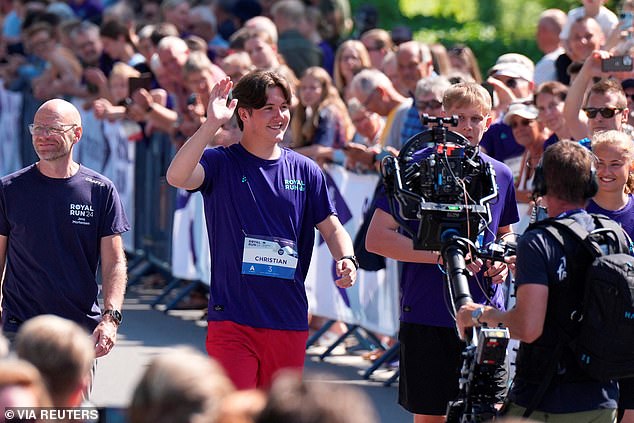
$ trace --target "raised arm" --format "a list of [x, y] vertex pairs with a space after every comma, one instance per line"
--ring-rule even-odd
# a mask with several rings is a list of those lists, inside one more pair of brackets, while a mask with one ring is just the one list
[[204, 169], [199, 163], [205, 148], [220, 127], [232, 117], [237, 104], [236, 98], [227, 104], [228, 95], [232, 87], [231, 79], [227, 77], [217, 83], [212, 90], [207, 111], [207, 119], [200, 127], [185, 143], [176, 154], [167, 171], [167, 180], [173, 186], [185, 189], [195, 189], [201, 186], [204, 180]]
[[601, 69], [601, 59], [610, 57], [609, 53], [604, 51], [594, 51], [586, 60], [580, 71], [570, 87], [564, 105], [564, 117], [574, 139], [579, 140], [591, 136], [588, 126], [586, 117], [581, 111], [586, 93], [592, 82], [593, 76], [603, 76]]

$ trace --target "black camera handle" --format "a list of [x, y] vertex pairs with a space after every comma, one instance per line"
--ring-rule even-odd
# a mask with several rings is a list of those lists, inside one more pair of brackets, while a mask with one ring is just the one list
[[446, 276], [452, 288], [454, 305], [456, 310], [466, 304], [473, 302], [469, 289], [466, 265], [465, 256], [469, 250], [469, 246], [455, 229], [448, 229], [442, 235], [443, 246], [441, 250], [441, 255], [443, 259], [446, 270]]

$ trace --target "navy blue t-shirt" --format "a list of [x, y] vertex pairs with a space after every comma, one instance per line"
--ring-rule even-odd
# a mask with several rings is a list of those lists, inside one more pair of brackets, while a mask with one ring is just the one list
[[83, 166], [72, 177], [63, 179], [50, 178], [40, 173], [35, 164], [0, 179], [0, 235], [8, 236], [7, 265], [3, 286], [2, 313], [4, 331], [16, 331], [20, 324], [30, 318], [42, 314], [54, 314], [75, 321], [91, 332], [100, 320], [100, 312], [97, 300], [98, 290], [96, 275], [100, 254], [100, 238], [127, 231], [130, 228], [117, 192], [112, 182], [103, 176]]
[[[552, 286], [560, 280], [558, 270], [564, 261], [565, 254], [563, 248], [557, 243], [553, 242], [543, 229], [526, 232], [518, 241], [515, 280], [518, 287], [524, 284], [536, 284]], [[558, 413], [569, 413], [608, 408], [612, 409], [617, 407], [618, 389], [616, 382], [612, 381], [604, 383], [590, 380], [586, 382], [564, 383], [556, 383], [552, 382], [536, 409], [543, 412]], [[514, 384], [509, 394], [509, 398], [518, 405], [526, 407], [530, 404], [538, 388], [537, 384], [529, 383], [516, 376]], [[570, 215], [588, 230], [594, 229], [594, 224], [592, 219], [586, 212], [582, 211]], [[566, 369], [560, 369], [563, 373]]]
[[[286, 330], [307, 330], [307, 301], [304, 284], [311, 258], [315, 237], [315, 226], [336, 212], [328, 196], [325, 176], [313, 161], [286, 148], [282, 148], [280, 159], [265, 160], [251, 154], [240, 143], [229, 146], [205, 150], [200, 162], [205, 171], [205, 180], [199, 189], [203, 195], [211, 255], [211, 279], [208, 321], [230, 321], [253, 327]], [[282, 238], [294, 242], [297, 248], [298, 262], [293, 279], [246, 274], [242, 274], [244, 244], [246, 237]]]

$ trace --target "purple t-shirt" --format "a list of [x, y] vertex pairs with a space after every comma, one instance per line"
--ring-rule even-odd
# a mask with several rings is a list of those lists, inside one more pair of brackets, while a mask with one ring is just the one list
[[591, 199], [586, 207], [587, 213], [595, 213], [604, 215], [620, 224], [629, 236], [634, 239], [634, 199], [631, 193], [629, 194], [626, 206], [619, 210], [607, 210], [602, 208]]
[[[455, 322], [450, 313], [452, 301], [446, 288], [445, 278], [438, 265], [418, 263], [404, 262], [401, 271], [401, 321], [432, 326], [449, 327], [455, 327]], [[491, 163], [496, 174], [496, 181], [498, 188], [498, 198], [490, 202], [491, 214], [491, 222], [488, 229], [484, 231], [483, 243], [493, 242], [499, 226], [506, 226], [519, 221], [519, 216], [515, 196], [512, 172], [506, 165], [482, 153], [480, 157], [486, 162]], [[495, 305], [502, 306], [504, 302], [502, 289], [497, 289], [499, 285], [485, 287], [492, 292], [483, 293], [475, 277], [470, 277], [469, 282], [470, 292], [474, 301], [478, 303], [487, 303], [487, 295], [494, 300]], [[390, 214], [387, 197], [383, 196], [377, 200], [377, 207]], [[428, 155], [432, 150], [427, 148], [420, 156]], [[480, 284], [484, 280], [480, 274]]]
[[490, 126], [483, 135], [480, 145], [484, 148], [489, 156], [499, 161], [504, 161], [510, 158], [521, 156], [524, 150], [524, 147], [517, 143], [513, 135], [512, 130], [509, 125], [504, 124], [502, 121], [498, 121]]
[[[211, 255], [211, 281], [208, 321], [231, 321], [253, 327], [288, 330], [307, 330], [307, 302], [304, 283], [313, 250], [316, 225], [336, 212], [329, 198], [324, 175], [313, 161], [286, 148], [282, 149], [280, 158], [276, 160], [265, 160], [251, 154], [240, 143], [224, 148], [207, 149], [200, 160], [205, 172], [205, 180], [199, 189], [203, 195]], [[293, 279], [241, 274], [245, 236], [254, 237], [279, 237], [297, 243], [298, 263]]]
[[75, 321], [91, 332], [100, 320], [100, 311], [97, 300], [98, 290], [96, 275], [100, 254], [100, 238], [127, 231], [130, 228], [117, 192], [112, 182], [105, 177], [83, 166], [71, 178], [59, 179], [49, 178], [40, 173], [35, 164], [0, 179], [0, 235], [8, 236], [7, 265], [3, 288], [3, 330], [15, 332], [20, 324], [30, 318], [42, 314], [54, 314]]

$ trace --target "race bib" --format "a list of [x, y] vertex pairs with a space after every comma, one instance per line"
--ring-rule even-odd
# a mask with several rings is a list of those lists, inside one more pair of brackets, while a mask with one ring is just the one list
[[254, 275], [287, 279], [293, 279], [298, 260], [297, 248], [293, 241], [280, 238], [259, 237], [245, 236], [242, 265], [242, 274], [249, 275]]

